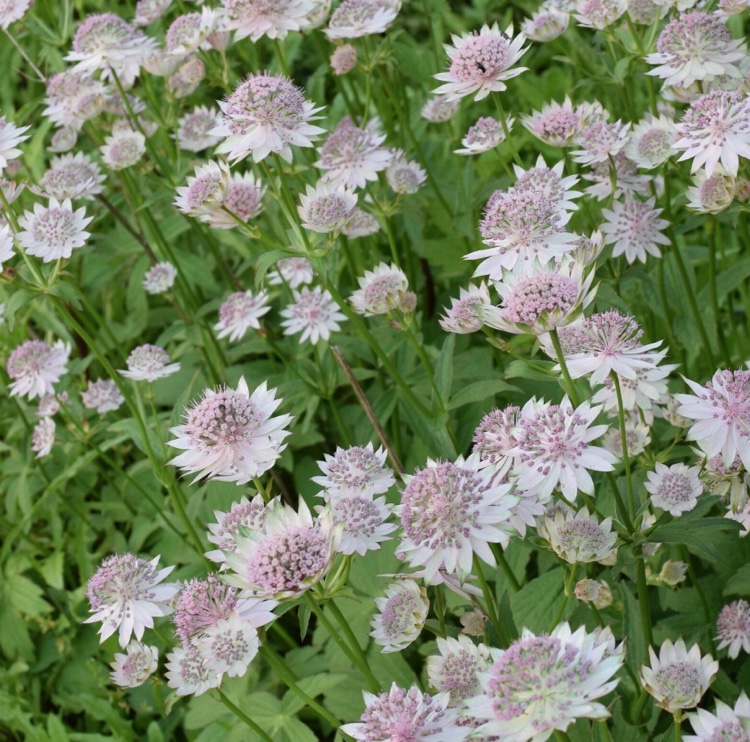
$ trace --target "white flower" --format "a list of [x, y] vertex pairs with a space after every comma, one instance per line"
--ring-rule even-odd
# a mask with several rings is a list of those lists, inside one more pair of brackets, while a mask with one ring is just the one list
[[311, 481], [324, 488], [326, 498], [342, 496], [370, 496], [386, 493], [396, 481], [392, 471], [385, 464], [387, 455], [382, 446], [378, 451], [374, 451], [371, 441], [365, 447], [353, 446], [346, 449], [337, 448], [334, 455], [324, 454], [325, 460], [316, 462], [324, 476], [311, 477]]
[[194, 152], [198, 152], [216, 145], [221, 141], [221, 137], [211, 134], [210, 131], [220, 124], [220, 117], [218, 111], [204, 106], [199, 106], [186, 113], [179, 119], [176, 137], [180, 149]]
[[655, 506], [667, 511], [674, 517], [678, 517], [685, 512], [692, 510], [697, 503], [697, 499], [703, 492], [704, 487], [699, 478], [700, 467], [689, 467], [680, 463], [669, 466], [656, 462], [654, 472], [648, 472], [648, 480], [643, 486], [651, 496], [651, 503]]
[[726, 173], [721, 165], [717, 165], [712, 175], [708, 176], [704, 170], [700, 170], [693, 178], [693, 184], [686, 190], [686, 195], [689, 200], [688, 208], [704, 213], [717, 214], [729, 207], [733, 202], [736, 191], [736, 181], [734, 177]]
[[741, 648], [745, 653], [750, 653], [750, 604], [744, 600], [737, 600], [723, 607], [717, 619], [717, 637], [721, 642], [717, 649], [728, 647], [728, 657], [733, 658], [738, 657]]
[[284, 329], [284, 334], [293, 335], [301, 332], [300, 343], [304, 343], [308, 339], [315, 346], [320, 339], [328, 341], [332, 332], [338, 332], [341, 328], [339, 323], [346, 320], [346, 316], [339, 311], [330, 293], [318, 286], [313, 289], [304, 288], [299, 292], [293, 291], [294, 302], [279, 313], [285, 318], [281, 325]]
[[207, 670], [212, 673], [225, 674], [230, 677], [240, 677], [244, 675], [250, 663], [257, 653], [259, 648], [258, 632], [252, 623], [243, 620], [237, 611], [233, 611], [228, 618], [221, 618], [213, 625], [207, 627], [193, 643], [203, 659]]
[[17, 148], [18, 144], [28, 139], [30, 135], [23, 135], [30, 127], [18, 127], [3, 116], [0, 116], [0, 175], [8, 165], [9, 161], [14, 160], [22, 154], [21, 150]]
[[187, 186], [177, 187], [177, 197], [174, 202], [177, 209], [186, 214], [197, 217], [208, 216], [220, 209], [225, 199], [230, 179], [229, 165], [222, 161], [210, 161], [196, 168], [194, 176], [188, 177]]
[[637, 259], [645, 264], [648, 254], [661, 258], [661, 253], [658, 245], [669, 245], [670, 239], [660, 231], [669, 226], [669, 221], [657, 217], [663, 210], [654, 208], [655, 201], [654, 197], [645, 202], [627, 195], [622, 202], [614, 202], [612, 210], [603, 209], [601, 213], [606, 220], [601, 229], [605, 236], [605, 244], [614, 244], [613, 258], [624, 254], [628, 262], [632, 264]]
[[376, 598], [375, 602], [378, 612], [373, 617], [371, 623], [373, 630], [370, 634], [378, 645], [382, 647], [381, 652], [386, 653], [401, 651], [417, 639], [423, 628], [429, 611], [429, 602], [425, 588], [421, 587], [413, 579], [398, 579], [386, 588], [385, 597]]
[[576, 3], [576, 12], [574, 16], [581, 26], [601, 30], [612, 24], [624, 14], [627, 10], [627, 0], [578, 0]]
[[476, 645], [466, 635], [459, 635], [458, 640], [451, 637], [437, 638], [438, 655], [427, 656], [426, 663], [427, 674], [430, 686], [441, 692], [448, 692], [450, 696], [450, 706], [459, 706], [467, 700], [480, 694], [481, 690], [479, 674], [490, 670], [494, 656], [499, 654], [498, 650], [492, 649], [483, 644]]
[[174, 283], [177, 275], [177, 270], [172, 263], [165, 261], [154, 265], [146, 272], [142, 284], [146, 292], [153, 295], [157, 295], [168, 291]]
[[649, 114], [634, 126], [624, 151], [627, 157], [640, 167], [646, 169], [653, 169], [667, 161], [676, 151], [674, 144], [677, 138], [677, 131], [674, 121], [662, 114], [655, 118]]
[[312, 283], [314, 278], [314, 271], [311, 264], [306, 258], [300, 257], [290, 257], [288, 258], [283, 258], [278, 261], [274, 270], [269, 271], [267, 280], [270, 285], [280, 285], [284, 283], [288, 284], [291, 289], [296, 289], [300, 286]]
[[158, 651], [156, 647], [142, 644], [136, 641], [131, 641], [126, 648], [126, 654], [115, 653], [113, 661], [110, 665], [113, 671], [110, 676], [113, 683], [123, 688], [132, 688], [140, 686], [156, 671], [158, 664]]
[[32, 435], [32, 443], [31, 450], [37, 454], [35, 458], [39, 459], [49, 455], [54, 444], [55, 440], [56, 425], [52, 417], [43, 417], [37, 424], [34, 429]]
[[245, 223], [259, 215], [264, 209], [262, 200], [266, 191], [260, 179], [248, 172], [243, 174], [234, 173], [228, 181], [225, 198], [221, 204], [222, 208], [213, 211], [199, 218], [207, 222], [211, 227], [221, 229], [230, 229], [238, 227], [238, 221]]
[[[501, 122], [491, 117], [481, 117], [470, 127], [462, 141], [463, 148], [454, 151], [455, 154], [466, 155], [473, 155], [483, 153], [491, 150], [498, 146], [505, 138]], [[509, 118], [506, 122], [509, 132], [515, 119]]]
[[330, 41], [358, 38], [369, 35], [384, 33], [393, 22], [401, 9], [401, 0], [343, 0], [334, 11], [324, 32]]
[[481, 330], [484, 323], [480, 313], [481, 306], [491, 306], [489, 289], [483, 281], [478, 287], [470, 283], [468, 289], [460, 287], [459, 299], [451, 298], [451, 308], [444, 308], [445, 314], [438, 320], [443, 331], [461, 334], [467, 334]]
[[313, 11], [314, 5], [310, 0], [274, 0], [270, 2], [262, 0], [224, 0], [223, 4], [230, 18], [229, 27], [235, 31], [235, 39], [239, 40], [249, 37], [254, 43], [264, 36], [270, 39], [284, 39], [290, 31], [299, 31], [309, 14]]
[[208, 669], [206, 662], [195, 647], [186, 648], [177, 646], [167, 656], [167, 669], [166, 676], [168, 680], [167, 685], [175, 690], [177, 696], [194, 695], [198, 696], [206, 693], [209, 689], [218, 687], [221, 679], [220, 674]]
[[357, 203], [358, 198], [352, 189], [321, 179], [315, 186], [307, 185], [305, 194], [300, 194], [300, 204], [297, 208], [303, 228], [319, 233], [326, 233], [339, 232], [347, 223]]
[[66, 366], [70, 352], [70, 347], [59, 340], [52, 346], [40, 340], [27, 340], [12, 351], [7, 362], [7, 372], [12, 381], [9, 387], [11, 396], [22, 395], [26, 396], [29, 400], [49, 394], [54, 394], [54, 386], [67, 371]]
[[250, 501], [244, 496], [237, 502], [233, 502], [229, 512], [213, 511], [217, 522], [208, 525], [209, 530], [205, 537], [219, 548], [206, 553], [206, 557], [215, 562], [224, 563], [227, 554], [236, 550], [237, 543], [235, 539], [240, 533], [240, 529], [257, 530], [261, 528], [265, 518], [265, 508], [262, 494], [258, 494]]
[[167, 352], [159, 346], [144, 344], [133, 349], [129, 355], [127, 361], [128, 370], [119, 370], [120, 375], [133, 380], [153, 382], [160, 378], [164, 378], [177, 372], [181, 367], [179, 363], [170, 363], [171, 359]]
[[398, 528], [396, 524], [387, 522], [392, 510], [383, 497], [375, 499], [369, 495], [339, 495], [328, 500], [332, 520], [334, 527], [338, 526], [339, 530], [335, 552], [347, 555], [358, 553], [363, 557], [368, 550], [380, 550], [380, 543], [390, 539], [388, 535]]
[[403, 299], [408, 289], [408, 280], [404, 272], [393, 264], [380, 263], [371, 271], [365, 271], [364, 276], [358, 279], [360, 288], [353, 292], [349, 300], [355, 312], [368, 316], [384, 314], [401, 307]]
[[393, 155], [393, 159], [386, 171], [386, 179], [389, 185], [394, 192], [401, 195], [417, 193], [426, 180], [426, 172], [420, 165], [415, 162], [407, 160], [406, 156], [402, 150], [397, 150]]
[[43, 206], [39, 203], [35, 203], [33, 213], [26, 211], [18, 221], [23, 230], [15, 237], [28, 254], [41, 258], [46, 262], [71, 257], [73, 249], [82, 247], [91, 235], [85, 229], [94, 217], [87, 217], [84, 208], [73, 211], [70, 199], [66, 199], [61, 203], [54, 198], [50, 198], [48, 207]]
[[220, 320], [213, 328], [218, 331], [218, 338], [229, 337], [230, 342], [234, 342], [243, 338], [249, 328], [260, 329], [260, 318], [270, 311], [269, 298], [265, 290], [255, 294], [249, 290], [232, 293], [220, 307]]
[[524, 20], [521, 30], [527, 38], [539, 42], [549, 42], [561, 36], [568, 28], [570, 17], [568, 13], [562, 12], [550, 6], [546, 7], [544, 3], [533, 16]]
[[115, 132], [113, 129], [113, 135], [105, 138], [105, 144], [100, 149], [104, 164], [112, 170], [119, 170], [131, 167], [139, 162], [146, 152], [145, 137], [138, 131], [122, 129]]
[[95, 409], [98, 413], [103, 414], [107, 412], [116, 410], [123, 404], [125, 400], [116, 385], [114, 381], [107, 379], [101, 379], [95, 382], [90, 380], [88, 386], [87, 390], [81, 393], [81, 399], [85, 407], [89, 409]]
[[31, 4], [31, 0], [5, 0], [0, 9], [0, 28], [7, 29], [10, 25], [24, 16], [28, 10]]
[[81, 151], [74, 155], [68, 154], [51, 159], [50, 167], [39, 181], [39, 188], [41, 192], [48, 196], [59, 200], [79, 198], [89, 200], [103, 191], [105, 178], [97, 163]]
[[458, 111], [460, 107], [460, 98], [453, 98], [446, 96], [436, 95], [426, 101], [421, 110], [421, 117], [431, 123], [443, 123], [449, 121]]
[[716, 699], [716, 715], [712, 714], [704, 709], [698, 708], [695, 713], [688, 714], [687, 718], [696, 734], [683, 736], [684, 742], [733, 742], [731, 741], [743, 742], [750, 739], [750, 701], [743, 690], [734, 707], [729, 706], [720, 700]]
[[615, 550], [617, 539], [617, 533], [611, 531], [612, 519], [608, 518], [601, 522], [584, 507], [577, 512], [567, 508], [558, 507], [546, 515], [539, 525], [539, 534], [548, 541], [553, 551], [562, 559], [571, 564], [595, 562], [606, 560]]
[[0, 224], [0, 271], [3, 270], [3, 265], [14, 256], [14, 235], [9, 225], [5, 224]]

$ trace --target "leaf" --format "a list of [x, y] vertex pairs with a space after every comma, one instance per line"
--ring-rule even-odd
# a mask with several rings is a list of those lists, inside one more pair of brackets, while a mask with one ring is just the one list
[[440, 395], [445, 404], [449, 401], [452, 387], [453, 375], [453, 357], [455, 346], [455, 341], [456, 335], [453, 333], [447, 333], [441, 352], [436, 365], [435, 376]]
[[514, 393], [520, 393], [520, 389], [501, 380], [491, 379], [491, 380], [476, 382], [460, 389], [451, 400], [447, 409], [452, 410], [476, 402], [487, 402], [491, 405], [492, 403], [491, 398], [495, 395], [505, 392]]
[[636, 674], [640, 671], [640, 667], [645, 664], [646, 656], [646, 647], [638, 604], [627, 583], [622, 580], [620, 587], [623, 598], [623, 636], [627, 638], [627, 647], [626, 660]]
[[514, 620], [509, 592], [504, 592], [500, 601], [499, 609], [500, 638], [504, 648], [508, 646], [520, 636]]
[[[504, 378], [522, 378], [552, 382], [556, 382], [557, 378], [552, 368], [556, 365], [552, 362], [540, 361], [535, 361], [535, 368], [521, 360], [514, 360], [508, 366], [505, 371]], [[539, 369], [545, 369], [544, 371]]]
[[519, 593], [511, 597], [510, 602], [516, 627], [528, 628], [535, 633], [547, 631], [551, 622], [555, 616], [559, 603], [562, 599], [564, 587], [564, 570], [560, 568], [555, 568], [526, 584]]
[[[349, 679], [347, 675], [341, 674], [337, 674], [321, 673], [300, 679], [298, 685], [304, 693], [314, 699], [319, 695], [323, 695], [337, 686]], [[281, 712], [290, 716], [295, 714], [305, 706], [304, 702], [290, 690], [284, 696], [281, 702], [280, 708]]]
[[719, 517], [709, 517], [693, 520], [682, 518], [677, 522], [658, 527], [649, 536], [649, 541], [659, 543], [674, 543], [686, 545], [691, 548], [699, 555], [713, 562], [720, 564], [726, 561], [731, 551], [731, 543], [736, 539], [724, 538], [725, 532], [732, 532], [736, 535], [740, 528], [740, 524], [727, 518]]
[[727, 582], [723, 591], [723, 595], [739, 595], [743, 596], [750, 595], [750, 564], [744, 564]]

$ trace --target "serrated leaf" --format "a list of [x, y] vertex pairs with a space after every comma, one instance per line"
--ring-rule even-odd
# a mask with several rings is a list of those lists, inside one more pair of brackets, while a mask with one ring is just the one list
[[516, 627], [527, 628], [536, 633], [547, 631], [556, 613], [559, 603], [562, 599], [564, 587], [564, 569], [556, 568], [530, 581], [516, 594], [510, 598], [510, 602]]

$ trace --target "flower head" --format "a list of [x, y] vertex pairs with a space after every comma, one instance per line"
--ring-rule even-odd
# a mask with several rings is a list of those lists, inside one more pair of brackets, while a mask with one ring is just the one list
[[7, 29], [10, 25], [24, 16], [28, 10], [31, 4], [31, 0], [5, 0], [0, 7], [0, 28]]
[[708, 176], [705, 171], [701, 170], [693, 177], [693, 185], [687, 189], [686, 194], [689, 200], [688, 208], [704, 213], [717, 214], [729, 207], [734, 200], [736, 188], [736, 182], [734, 177], [726, 173], [721, 165], [717, 165], [712, 175]]
[[197, 217], [210, 215], [221, 207], [225, 199], [229, 182], [230, 175], [228, 165], [223, 162], [210, 161], [196, 168], [194, 176], [188, 177], [187, 186], [177, 188], [177, 197], [173, 203], [181, 212]]
[[609, 123], [601, 118], [584, 127], [576, 138], [576, 144], [580, 145], [581, 149], [573, 151], [572, 156], [574, 161], [586, 165], [592, 165], [598, 163], [604, 163], [624, 149], [629, 140], [628, 134], [630, 127], [629, 123], [624, 124], [620, 121]]
[[114, 684], [126, 688], [133, 688], [141, 685], [156, 671], [158, 664], [158, 648], [135, 641], [131, 641], [126, 648], [126, 654], [116, 653], [110, 666], [112, 667], [111, 679]]
[[50, 166], [39, 181], [39, 187], [46, 196], [59, 200], [79, 198], [89, 200], [103, 191], [103, 185], [105, 178], [98, 165], [88, 156], [80, 151], [74, 155], [65, 155], [52, 159]]
[[334, 11], [324, 32], [330, 41], [353, 39], [369, 35], [384, 33], [396, 18], [401, 8], [401, 0], [343, 0]]
[[200, 696], [212, 688], [218, 687], [221, 679], [220, 674], [209, 669], [206, 661], [196, 648], [192, 646], [186, 648], [179, 646], [167, 655], [166, 674], [168, 687], [173, 688], [178, 696], [193, 695]]
[[[201, 82], [205, 77], [205, 66], [201, 59], [196, 55], [192, 55], [187, 57], [167, 79], [166, 84], [166, 90], [173, 98], [177, 99], [184, 98], [190, 95], [197, 89]], [[211, 133], [216, 134], [218, 129], [212, 129]]]
[[357, 52], [356, 47], [349, 43], [345, 43], [336, 47], [332, 53], [329, 60], [332, 71], [334, 75], [339, 76], [346, 74], [356, 67], [357, 61]]
[[209, 133], [220, 124], [220, 118], [217, 111], [204, 106], [199, 106], [189, 111], [179, 119], [176, 137], [180, 149], [194, 152], [198, 152], [216, 145], [221, 141], [221, 137]]
[[696, 713], [687, 714], [692, 727], [696, 734], [683, 736], [684, 742], [739, 742], [745, 742], [750, 739], [750, 701], [743, 690], [733, 708], [719, 700], [716, 700], [716, 715], [712, 714], [704, 709], [697, 708]]
[[376, 217], [360, 208], [355, 207], [346, 223], [342, 228], [342, 232], [350, 240], [375, 234], [380, 230], [380, 226]]
[[249, 328], [260, 329], [260, 318], [270, 311], [269, 299], [268, 295], [264, 290], [255, 295], [252, 291], [240, 291], [231, 294], [220, 307], [220, 320], [213, 328], [218, 331], [218, 338], [229, 337], [230, 342], [234, 342], [243, 338]]
[[32, 443], [31, 450], [37, 454], [35, 458], [40, 459], [50, 454], [55, 441], [56, 425], [52, 417], [43, 417], [34, 428], [32, 435]]
[[627, 0], [578, 0], [576, 3], [576, 12], [574, 16], [581, 26], [601, 30], [612, 24], [622, 16], [628, 9]]
[[341, 328], [339, 323], [346, 320], [345, 315], [338, 310], [330, 293], [317, 285], [314, 289], [302, 288], [299, 292], [293, 291], [294, 302], [280, 313], [285, 318], [281, 324], [286, 335], [293, 335], [301, 332], [300, 343], [304, 343], [308, 339], [315, 346], [320, 338], [328, 342], [331, 332], [338, 332]]
[[700, 471], [699, 467], [689, 467], [679, 463], [668, 467], [656, 461], [654, 472], [648, 472], [648, 480], [643, 486], [651, 495], [651, 503], [655, 506], [667, 511], [675, 518], [693, 509], [697, 503], [697, 499], [702, 493], [704, 488], [699, 477]]
[[393, 155], [393, 159], [386, 171], [386, 179], [391, 189], [396, 193], [402, 195], [416, 193], [424, 183], [426, 179], [426, 172], [418, 163], [408, 160], [402, 150], [397, 150]]
[[[469, 129], [466, 135], [462, 140], [463, 148], [454, 151], [455, 154], [466, 155], [474, 155], [489, 151], [495, 148], [506, 138], [501, 123], [497, 119], [490, 117], [480, 117]], [[510, 130], [514, 121], [511, 117], [507, 122], [508, 129]]]
[[426, 667], [430, 686], [441, 692], [450, 693], [450, 706], [454, 707], [481, 693], [479, 674], [488, 671], [492, 664], [492, 653], [497, 652], [482, 644], [477, 645], [464, 635], [459, 635], [458, 640], [451, 637], [437, 639], [439, 655], [427, 656]]
[[429, 611], [429, 602], [425, 588], [421, 587], [413, 579], [398, 579], [386, 588], [385, 597], [376, 598], [375, 602], [378, 612], [373, 617], [371, 623], [373, 630], [370, 634], [378, 645], [382, 647], [381, 652], [386, 653], [401, 651], [417, 639], [423, 628]]
[[558, 507], [545, 516], [539, 527], [539, 534], [548, 541], [553, 551], [562, 559], [571, 564], [592, 562], [606, 560], [615, 550], [617, 539], [617, 533], [611, 531], [612, 519], [608, 518], [600, 523], [596, 517], [588, 512], [586, 507], [577, 512], [570, 509]]
[[107, 379], [100, 379], [96, 381], [89, 381], [87, 390], [81, 393], [81, 398], [84, 406], [88, 409], [95, 409], [98, 413], [103, 414], [109, 411], [115, 411], [123, 404], [125, 400], [116, 385], [114, 381]]
[[395, 482], [392, 470], [385, 465], [387, 455], [382, 447], [376, 452], [371, 442], [364, 446], [353, 446], [345, 449], [337, 448], [334, 455], [325, 454], [325, 460], [317, 463], [324, 476], [311, 477], [312, 481], [325, 489], [326, 497], [369, 496], [386, 493]]
[[262, 496], [258, 494], [250, 501], [244, 496], [238, 502], [234, 502], [228, 512], [213, 511], [217, 522], [208, 525], [207, 539], [219, 548], [206, 553], [207, 558], [215, 562], [224, 563], [226, 555], [235, 551], [237, 546], [237, 538], [243, 528], [251, 531], [262, 529], [266, 512]]
[[23, 230], [16, 235], [18, 242], [28, 254], [41, 258], [45, 263], [64, 258], [69, 258], [72, 254], [73, 249], [82, 247], [91, 235], [85, 229], [94, 217], [87, 217], [84, 208], [73, 211], [70, 199], [66, 199], [62, 202], [50, 197], [48, 206], [43, 206], [39, 203], [34, 204], [34, 212], [27, 212], [18, 221]]
[[569, 13], [561, 12], [553, 7], [549, 7], [545, 2], [532, 17], [526, 19], [522, 25], [522, 31], [526, 37], [534, 41], [541, 42], [549, 42], [561, 36], [568, 28], [570, 17]]
[[408, 290], [408, 280], [405, 274], [393, 264], [389, 266], [385, 263], [381, 263], [371, 271], [365, 271], [365, 275], [358, 280], [360, 288], [352, 293], [350, 301], [355, 312], [368, 316], [380, 315], [401, 308], [404, 297]]
[[311, 264], [306, 258], [300, 257], [281, 258], [277, 263], [275, 270], [269, 271], [268, 276], [268, 283], [272, 285], [280, 285], [284, 283], [288, 284], [291, 289], [296, 289], [303, 285], [312, 284], [314, 277], [314, 272]]
[[662, 114], [657, 118], [650, 115], [637, 123], [631, 132], [629, 140], [624, 151], [627, 157], [640, 167], [646, 169], [652, 169], [666, 162], [670, 156], [676, 153], [674, 147], [677, 131], [674, 122]]
[[142, 284], [146, 292], [153, 295], [157, 295], [168, 291], [174, 284], [177, 274], [177, 270], [172, 263], [165, 261], [153, 265], [145, 274]]
[[460, 107], [460, 98], [454, 98], [442, 95], [436, 95], [427, 100], [421, 110], [421, 117], [431, 123], [443, 123], [449, 121], [458, 111]]
[[255, 218], [262, 212], [264, 207], [262, 200], [266, 191], [260, 180], [248, 172], [243, 174], [233, 173], [227, 184], [226, 194], [221, 205], [223, 208], [217, 209], [202, 217], [211, 227], [221, 229], [230, 229], [238, 226], [237, 219], [245, 223]]
[[330, 182], [321, 179], [314, 187], [310, 185], [306, 185], [306, 193], [301, 195], [298, 210], [304, 228], [319, 233], [326, 233], [339, 232], [347, 223], [357, 203], [357, 196], [351, 188], [346, 188], [342, 185], [337, 186]]
[[648, 254], [661, 258], [661, 253], [658, 245], [668, 245], [670, 239], [660, 232], [670, 224], [667, 220], [658, 218], [662, 210], [654, 208], [655, 201], [654, 197], [645, 202], [627, 195], [622, 202], [614, 202], [612, 210], [603, 209], [602, 214], [605, 218], [605, 223], [601, 228], [607, 244], [614, 244], [613, 258], [623, 254], [631, 265], [637, 259], [645, 264]]
[[339, 531], [335, 548], [335, 552], [347, 555], [357, 553], [364, 556], [367, 551], [380, 549], [380, 543], [389, 540], [389, 534], [396, 530], [397, 524], [387, 522], [391, 515], [391, 508], [383, 497], [375, 499], [370, 495], [347, 495], [327, 498], [333, 525]]
[[481, 463], [486, 466], [492, 466], [498, 478], [503, 479], [509, 471], [514, 461], [514, 454], [511, 453], [518, 443], [516, 432], [520, 411], [519, 407], [511, 405], [501, 410], [496, 409], [484, 415], [473, 435], [473, 452], [478, 454]]
[[600, 104], [586, 103], [580, 106], [573, 106], [570, 98], [566, 97], [563, 103], [552, 102], [545, 105], [541, 111], [521, 117], [522, 124], [527, 130], [543, 142], [552, 146], [562, 147], [571, 145], [579, 136], [585, 126], [594, 121], [603, 118], [604, 113]]
[[443, 309], [445, 313], [439, 320], [440, 325], [444, 331], [462, 334], [467, 334], [481, 330], [484, 323], [480, 313], [480, 307], [492, 305], [487, 285], [483, 281], [478, 287], [470, 283], [468, 289], [460, 287], [459, 299], [451, 298], [451, 307]]
[[125, 129], [113, 130], [113, 135], [105, 138], [105, 144], [100, 149], [104, 165], [113, 170], [119, 170], [131, 167], [139, 162], [146, 152], [145, 138], [141, 132]]
[[88, 75], [72, 69], [49, 76], [46, 82], [46, 96], [44, 101], [47, 106], [43, 112], [44, 116], [48, 117], [56, 126], [69, 127], [76, 131], [88, 120], [96, 116], [101, 112], [104, 102], [105, 87], [103, 83], [95, 80]]
[[230, 20], [229, 28], [235, 31], [236, 40], [250, 37], [254, 42], [265, 36], [271, 39], [284, 39], [290, 31], [299, 31], [305, 20], [312, 10], [314, 4], [309, 0], [222, 0]]
[[236, 390], [226, 387], [217, 390], [206, 390], [203, 398], [186, 411], [184, 424], [170, 429], [176, 437], [167, 444], [184, 451], [168, 462], [197, 478], [206, 477], [243, 484], [267, 471], [280, 456], [285, 447], [283, 441], [290, 433], [284, 429], [292, 419], [290, 415], [271, 416], [282, 400], [275, 399], [275, 390], [269, 390], [265, 381], [250, 395], [246, 381], [241, 377]]
[[152, 382], [175, 373], [180, 369], [180, 363], [172, 363], [169, 354], [159, 346], [145, 344], [135, 348], [129, 355], [127, 361], [128, 368], [118, 372], [124, 377], [139, 381], [147, 381]]
[[737, 600], [724, 606], [719, 614], [716, 625], [717, 631], [717, 637], [720, 641], [718, 649], [728, 648], [728, 654], [729, 658], [735, 658], [739, 655], [740, 649], [750, 654], [750, 603], [744, 600]]
[[66, 366], [70, 351], [70, 347], [60, 341], [51, 346], [41, 340], [28, 340], [12, 351], [7, 362], [7, 372], [12, 381], [9, 387], [11, 396], [24, 395], [29, 401], [47, 394], [54, 394], [54, 386], [67, 371]]

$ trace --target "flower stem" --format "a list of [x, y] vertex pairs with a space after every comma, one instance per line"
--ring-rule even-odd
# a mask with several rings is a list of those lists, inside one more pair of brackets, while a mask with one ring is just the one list
[[551, 632], [559, 623], [563, 616], [571, 594], [572, 594], [574, 588], [577, 569], [577, 563], [574, 563], [570, 568], [568, 575], [564, 582], [564, 593], [556, 615], [549, 627], [548, 632]]
[[631, 520], [635, 518], [635, 503], [629, 455], [627, 442], [625, 422], [625, 413], [623, 405], [622, 393], [618, 375], [614, 371], [609, 375], [613, 381], [615, 389], [618, 407], [618, 413], [619, 427], [621, 438], [621, 446], [626, 478], [628, 505], [628, 513]]
[[498, 612], [495, 597], [488, 584], [484, 575], [481, 562], [475, 553], [473, 559], [475, 571], [487, 605], [487, 610], [490, 621], [498, 637], [503, 635], [500, 625]]
[[674, 736], [675, 742], [681, 742], [682, 737], [681, 732], [682, 711], [683, 710], [679, 709], [673, 713], [674, 724], [675, 734]]
[[653, 643], [650, 613], [650, 608], [648, 598], [648, 588], [645, 569], [645, 561], [641, 553], [637, 563], [637, 571], [636, 582], [641, 621], [645, 645], [649, 646]]
[[549, 333], [555, 350], [558, 363], [560, 367], [566, 386], [568, 387], [567, 392], [571, 402], [575, 408], [580, 404], [574, 384], [569, 372], [561, 346], [557, 328], [555, 328]]
[[255, 722], [228, 698], [224, 692], [219, 688], [217, 690], [220, 700], [226, 708], [230, 710], [234, 715], [242, 721], [257, 735], [263, 740], [267, 742], [273, 742], [272, 738]]
[[519, 154], [512, 139], [507, 122], [507, 118], [501, 99], [501, 94], [498, 92], [493, 92], [493, 98], [497, 108], [502, 129], [506, 140], [511, 150], [512, 156], [515, 163], [518, 167], [523, 168], [523, 163], [520, 158]]
[[508, 581], [511, 592], [516, 593], [522, 588], [506, 559], [501, 546], [497, 544], [490, 544], [492, 551], [501, 570]]
[[709, 256], [709, 286], [711, 303], [720, 351], [727, 368], [730, 368], [732, 364], [731, 358], [724, 331], [723, 324], [720, 317], [718, 298], [716, 274], [716, 229], [719, 225], [710, 216], [705, 223], [705, 231], [707, 239]]

